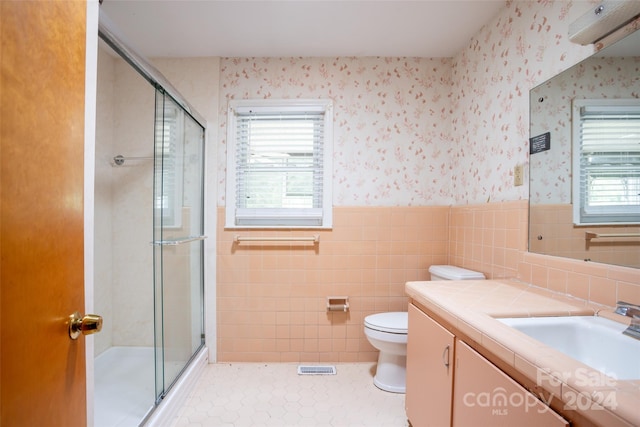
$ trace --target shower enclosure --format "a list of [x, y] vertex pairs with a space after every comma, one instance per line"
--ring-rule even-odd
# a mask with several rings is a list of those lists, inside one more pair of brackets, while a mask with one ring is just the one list
[[104, 318], [103, 331], [95, 336], [95, 426], [129, 426], [143, 424], [177, 383], [181, 382], [181, 375], [204, 346], [203, 305], [203, 223], [204, 121], [172, 92], [148, 70], [140, 68], [140, 61], [101, 28], [101, 39], [98, 57], [98, 76], [95, 183], [95, 249], [94, 307]]

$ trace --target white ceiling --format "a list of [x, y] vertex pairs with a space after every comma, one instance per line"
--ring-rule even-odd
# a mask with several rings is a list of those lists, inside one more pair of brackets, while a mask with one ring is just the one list
[[285, 1], [263, 0], [104, 0], [100, 10], [108, 16], [120, 38], [141, 54], [148, 57], [195, 57], [199, 56], [272, 57], [311, 56], [316, 57], [339, 56], [393, 56], [452, 57], [463, 49], [480, 28], [492, 20], [505, 5], [505, 0], [372, 0], [291, 0]]

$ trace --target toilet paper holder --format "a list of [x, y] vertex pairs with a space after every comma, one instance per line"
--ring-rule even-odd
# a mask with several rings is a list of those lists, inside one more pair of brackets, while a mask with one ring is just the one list
[[349, 311], [349, 296], [328, 296], [327, 299], [327, 311], [338, 311], [345, 312]]

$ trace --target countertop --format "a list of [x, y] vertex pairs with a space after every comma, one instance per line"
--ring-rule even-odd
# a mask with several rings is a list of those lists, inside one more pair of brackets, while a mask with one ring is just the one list
[[602, 426], [640, 426], [640, 380], [619, 380], [611, 378], [496, 320], [496, 318], [514, 317], [600, 315], [617, 320], [625, 320], [605, 307], [590, 305], [583, 301], [537, 287], [510, 280], [468, 280], [464, 281], [435, 281], [407, 282], [405, 288], [407, 295], [420, 305], [477, 343], [481, 347], [547, 392], [561, 399], [566, 405], [591, 421]]

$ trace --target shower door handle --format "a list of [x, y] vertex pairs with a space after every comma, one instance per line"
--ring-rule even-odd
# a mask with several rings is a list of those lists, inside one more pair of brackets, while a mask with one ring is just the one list
[[202, 235], [200, 236], [191, 236], [169, 240], [163, 240], [149, 242], [153, 245], [166, 246], [174, 246], [192, 242], [197, 241], [205, 240], [208, 236]]
[[88, 314], [82, 317], [79, 312], [74, 312], [69, 318], [69, 327], [68, 329], [70, 338], [75, 340], [81, 335], [79, 334], [87, 335], [99, 332], [102, 328], [103, 319], [101, 316], [93, 314]]

